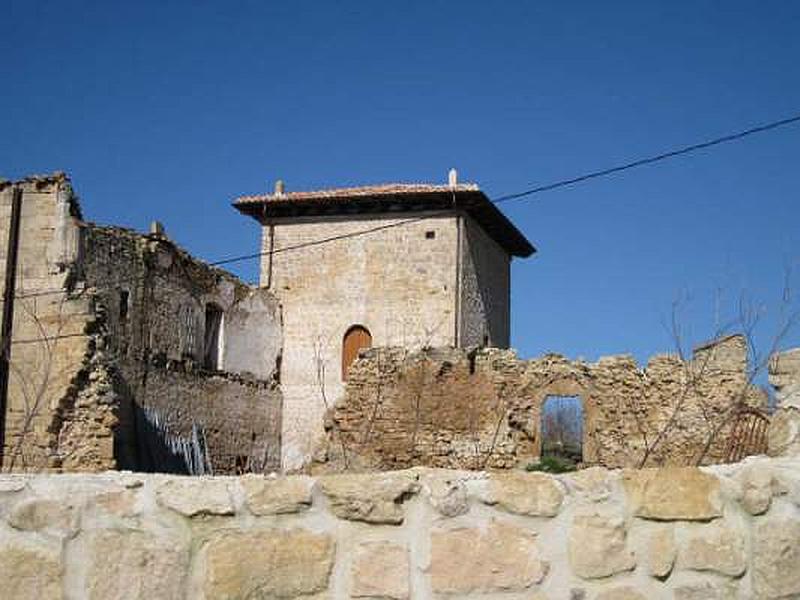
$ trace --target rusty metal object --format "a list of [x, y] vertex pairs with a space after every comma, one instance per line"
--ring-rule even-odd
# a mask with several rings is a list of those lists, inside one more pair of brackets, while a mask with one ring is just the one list
[[767, 431], [769, 423], [769, 417], [761, 411], [752, 407], [742, 406], [733, 419], [725, 459], [727, 463], [737, 462], [748, 456], [767, 453]]

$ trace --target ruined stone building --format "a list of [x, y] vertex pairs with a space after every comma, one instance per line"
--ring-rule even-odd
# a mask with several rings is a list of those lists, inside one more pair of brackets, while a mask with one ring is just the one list
[[281, 383], [284, 399], [282, 440], [284, 468], [298, 467], [307, 461], [321, 436], [325, 409], [342, 395], [348, 369], [361, 347], [397, 345], [412, 349], [427, 346], [493, 346], [503, 348], [509, 345], [510, 307], [510, 264], [512, 257], [529, 257], [535, 249], [475, 184], [458, 184], [453, 170], [448, 185], [419, 185], [397, 184], [303, 192], [285, 192], [280, 181], [272, 194], [239, 197], [233, 205], [241, 212], [256, 219], [262, 226], [261, 286], [271, 291], [281, 301], [283, 317], [283, 348]]
[[[187, 440], [194, 440], [205, 469], [220, 473], [279, 468], [281, 399], [276, 380], [281, 336], [278, 303], [267, 290], [252, 288], [230, 274], [197, 261], [170, 241], [158, 227], [145, 235], [128, 230], [83, 222], [78, 200], [66, 175], [57, 174], [18, 181], [23, 193], [14, 307], [11, 367], [3, 460], [5, 469], [97, 470], [119, 468], [139, 470], [181, 470]], [[4, 270], [13, 184], [0, 182], [0, 268]]]
[[[83, 221], [78, 199], [64, 174], [0, 183], [0, 253], [7, 249], [13, 188], [22, 190], [22, 212], [14, 300], [10, 379], [2, 467], [7, 470], [131, 470], [228, 473], [285, 470], [393, 469], [419, 465], [476, 469], [526, 467], [542, 457], [545, 410], [553, 398], [575, 398], [582, 410], [581, 464], [613, 467], [725, 462], [733, 409], [752, 408], [760, 426], [766, 395], [750, 385], [747, 346], [742, 336], [729, 336], [696, 349], [691, 360], [660, 354], [641, 367], [629, 356], [604, 357], [592, 364], [553, 354], [522, 361], [509, 348], [510, 259], [532, 255], [534, 248], [474, 184], [458, 184], [453, 175], [448, 185], [394, 185], [287, 193], [279, 184], [273, 194], [238, 198], [235, 208], [259, 221], [263, 229], [260, 286], [251, 286], [227, 272], [197, 260], [173, 243], [157, 223], [147, 234]], [[772, 371], [781, 373], [796, 363], [795, 355], [784, 354]], [[796, 430], [786, 425], [787, 444], [795, 444]], [[790, 388], [776, 375], [782, 392]]]

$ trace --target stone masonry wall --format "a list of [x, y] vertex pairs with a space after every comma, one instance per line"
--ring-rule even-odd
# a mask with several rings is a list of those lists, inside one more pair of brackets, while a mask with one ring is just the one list
[[459, 343], [460, 347], [487, 346], [505, 348], [509, 346], [510, 330], [510, 271], [511, 257], [469, 217], [464, 216], [462, 234], [461, 313]]
[[118, 473], [87, 475], [0, 475], [0, 579], [4, 596], [18, 600], [144, 598], [420, 599], [469, 598], [492, 600], [764, 600], [800, 597], [800, 459], [751, 458], [742, 463], [712, 468], [681, 468], [611, 471], [595, 468], [564, 476], [514, 472], [488, 473], [424, 469], [357, 475], [271, 477], [257, 476], [204, 478]]
[[[152, 470], [160, 467], [148, 458], [147, 446], [158, 441], [153, 437], [146, 439], [141, 435], [144, 411], [156, 411], [166, 433], [188, 439], [195, 424], [206, 436], [211, 464], [215, 473], [235, 473], [244, 470], [268, 471], [279, 469], [281, 396], [276, 379], [281, 337], [278, 302], [265, 290], [253, 290], [233, 276], [194, 259], [162, 235], [144, 235], [118, 228], [87, 225], [84, 276], [95, 293], [96, 310], [102, 315], [102, 328], [107, 351], [114, 359], [113, 387], [124, 418], [117, 429], [115, 454], [119, 468]], [[215, 368], [205, 364], [207, 308], [211, 304], [223, 314]], [[230, 352], [231, 347], [241, 347], [250, 340], [249, 352]], [[246, 323], [259, 328], [251, 338], [243, 328]], [[228, 315], [233, 316], [230, 336], [226, 328]]]
[[[101, 227], [81, 221], [80, 208], [67, 176], [59, 173], [15, 182], [23, 189], [17, 292], [14, 315], [4, 469], [90, 471], [118, 468], [143, 469], [143, 410], [149, 407], [158, 411], [165, 432], [184, 436], [194, 423], [204, 428], [217, 472], [238, 472], [249, 462], [269, 471], [279, 467], [280, 395], [276, 379], [280, 350], [280, 309], [270, 292], [250, 288], [229, 274], [194, 259], [161, 235], [148, 236], [115, 227]], [[205, 307], [211, 302], [223, 312], [217, 370], [203, 370]], [[12, 184], [0, 181], [0, 247], [4, 254], [8, 237]], [[225, 347], [225, 314], [231, 314], [231, 329], [238, 334], [234, 342]], [[251, 339], [241, 334], [247, 326], [260, 329]], [[5, 256], [0, 257], [0, 277], [5, 266]]]
[[[31, 177], [17, 183], [23, 191], [11, 352], [7, 415], [3, 468], [40, 470], [57, 466], [53, 459], [53, 449], [58, 440], [54, 433], [56, 409], [66, 398], [77, 396], [78, 390], [89, 383], [89, 356], [93, 351], [90, 331], [95, 320], [91, 300], [83, 291], [75, 266], [79, 262], [81, 247], [80, 210], [68, 178], [61, 172], [49, 176]], [[0, 181], [0, 281], [4, 281], [11, 211], [12, 189], [10, 182]], [[85, 422], [87, 438], [95, 443], [97, 448], [110, 446], [113, 413], [100, 406], [91, 423]], [[111, 456], [100, 451], [90, 459], [99, 469], [111, 466]]]
[[449, 349], [431, 349], [416, 353], [397, 348], [366, 350], [353, 366], [344, 398], [333, 406], [326, 419], [326, 436], [309, 468], [314, 472], [349, 469], [374, 470], [405, 468], [418, 465], [469, 469], [523, 467], [538, 460], [541, 450], [541, 408], [548, 396], [580, 396], [583, 409], [583, 464], [612, 467], [695, 464], [703, 454], [707, 440], [713, 439], [701, 463], [720, 463], [725, 457], [728, 427], [722, 427], [717, 436], [712, 435], [739, 400], [765, 408], [766, 395], [747, 385], [747, 349], [742, 336], [732, 336], [697, 349], [692, 361], [683, 362], [676, 356], [664, 355], [653, 357], [643, 369], [629, 356], [604, 357], [595, 364], [568, 360], [556, 354], [529, 360], [518, 360], [512, 351], [485, 349], [473, 352]]
[[[284, 342], [281, 382], [284, 399], [283, 424], [283, 464], [285, 468], [298, 467], [306, 461], [322, 433], [323, 416], [328, 405], [340, 397], [343, 390], [341, 359], [343, 336], [352, 325], [362, 325], [371, 332], [373, 345], [398, 345], [414, 348], [430, 345], [452, 345], [454, 341], [456, 268], [456, 220], [452, 217], [439, 217], [381, 230], [373, 234], [352, 237], [294, 251], [265, 255], [262, 260], [261, 285], [270, 289], [280, 300], [283, 308]], [[273, 227], [264, 226], [262, 248], [264, 252], [397, 223], [416, 216], [404, 214], [395, 218], [337, 218], [276, 221]]]

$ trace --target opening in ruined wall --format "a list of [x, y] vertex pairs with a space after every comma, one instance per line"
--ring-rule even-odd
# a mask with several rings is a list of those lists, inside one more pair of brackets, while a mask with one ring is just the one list
[[362, 349], [371, 347], [372, 343], [372, 337], [370, 332], [364, 327], [360, 325], [352, 325], [346, 332], [343, 339], [342, 356], [342, 379], [347, 381], [348, 371], [351, 365], [355, 360]]
[[120, 290], [119, 295], [119, 320], [123, 322], [127, 321], [129, 312], [130, 304], [130, 295], [128, 290]]
[[218, 370], [220, 367], [220, 347], [223, 311], [219, 306], [210, 303], [206, 305], [205, 318], [204, 353], [203, 366], [209, 370]]
[[583, 461], [583, 410], [581, 398], [577, 396], [547, 396], [542, 404], [541, 415], [541, 463], [553, 463], [554, 467], [566, 470], [572, 470]]

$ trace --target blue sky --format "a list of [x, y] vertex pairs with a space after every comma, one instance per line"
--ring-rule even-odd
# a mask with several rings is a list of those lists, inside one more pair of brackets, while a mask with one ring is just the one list
[[[0, 62], [4, 83], [0, 101], [0, 175], [12, 179], [36, 172], [69, 171], [90, 220], [144, 229], [151, 219], [163, 220], [171, 237], [207, 261], [257, 250], [258, 226], [229, 207], [234, 196], [265, 191], [280, 177], [291, 190], [394, 181], [445, 181], [450, 166], [493, 197], [576, 175], [800, 112], [800, 3], [794, 2], [297, 2], [58, 2], [3, 0]], [[778, 325], [785, 266], [795, 265], [794, 292], [800, 294], [800, 125], [708, 151], [502, 206], [540, 250], [538, 256], [513, 264], [512, 343], [524, 357], [550, 351], [593, 359], [602, 354], [630, 352], [640, 360], [673, 347], [666, 327], [674, 299], [681, 298], [681, 320], [688, 344], [712, 335], [716, 318], [730, 318], [742, 292], [755, 300], [763, 314], [757, 340], [765, 350]], [[236, 273], [253, 280], [257, 268], [254, 262], [236, 265]], [[784, 343], [800, 344], [797, 330]]]

